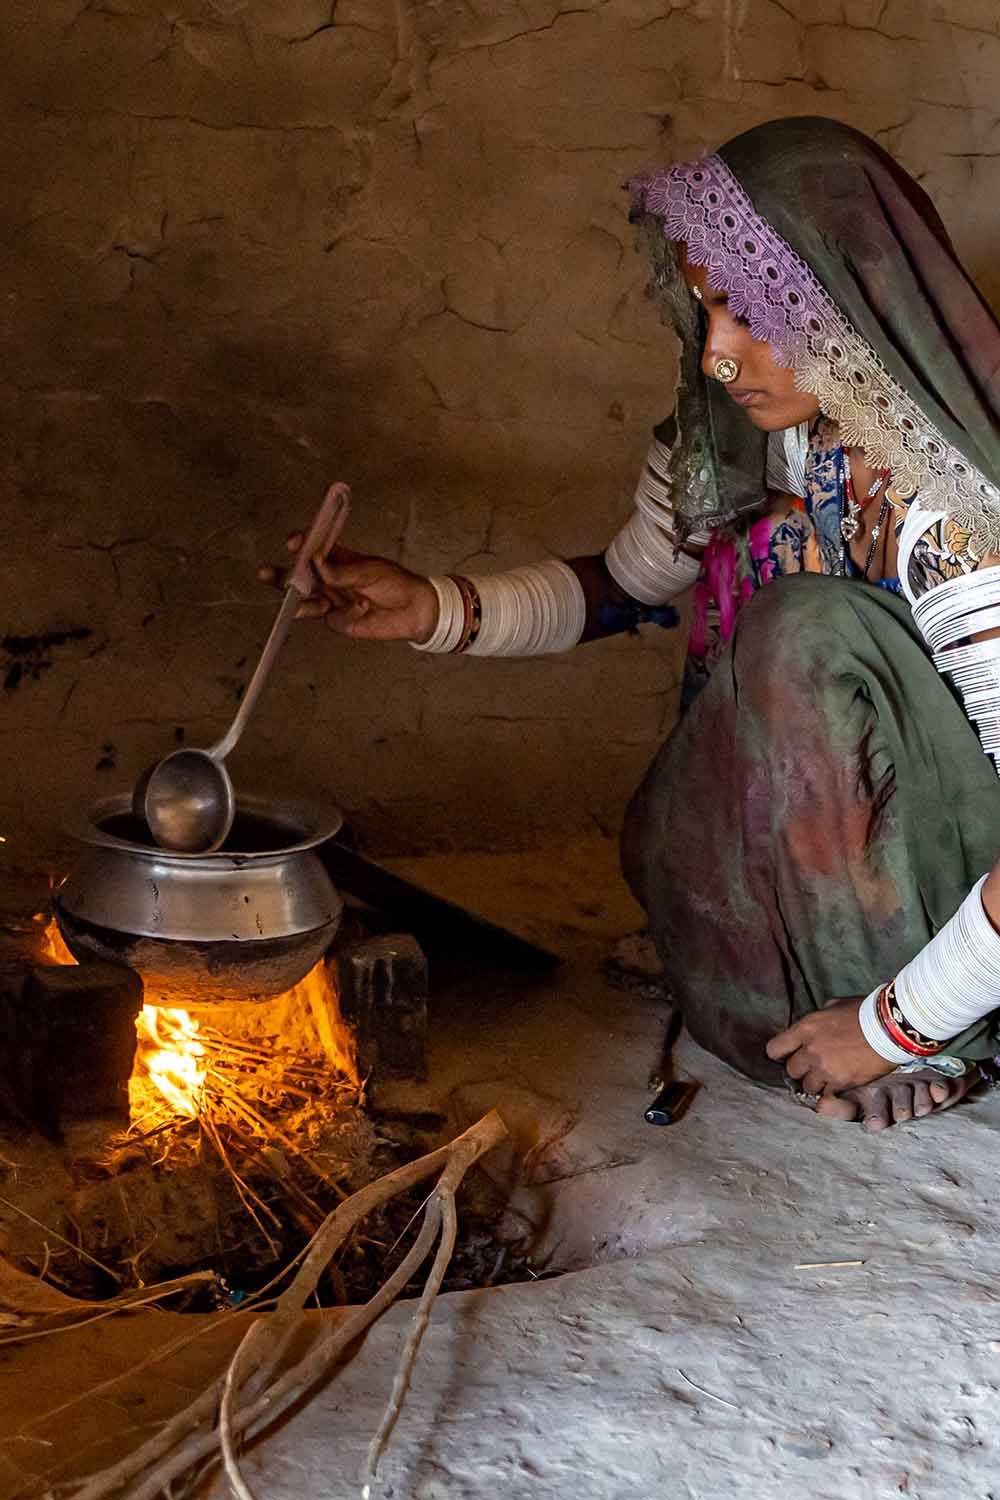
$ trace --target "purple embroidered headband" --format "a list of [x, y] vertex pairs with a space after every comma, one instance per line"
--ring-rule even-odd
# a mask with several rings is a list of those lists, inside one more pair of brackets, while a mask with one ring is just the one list
[[845, 444], [861, 447], [874, 468], [890, 467], [900, 493], [919, 493], [922, 510], [946, 513], [969, 535], [968, 550], [977, 556], [1000, 551], [1000, 490], [939, 433], [905, 390], [892, 377], [871, 345], [857, 332], [805, 262], [756, 211], [738, 179], [718, 155], [678, 166], [630, 182], [634, 213], [650, 215], [661, 222], [665, 238], [684, 243], [690, 263], [707, 268], [709, 285], [727, 292], [732, 312], [748, 321], [754, 339], [769, 342], [777, 363], [794, 369], [797, 388], [815, 393], [823, 411], [839, 424]]

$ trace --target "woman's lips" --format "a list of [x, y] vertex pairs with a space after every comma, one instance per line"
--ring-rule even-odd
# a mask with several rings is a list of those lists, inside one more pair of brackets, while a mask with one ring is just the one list
[[766, 399], [766, 393], [760, 390], [737, 390], [729, 389], [728, 394], [736, 403], [745, 408], [756, 405]]

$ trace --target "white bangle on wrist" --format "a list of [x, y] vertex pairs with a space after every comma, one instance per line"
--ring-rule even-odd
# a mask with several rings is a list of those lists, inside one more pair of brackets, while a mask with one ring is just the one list
[[[858, 1017], [867, 1043], [885, 1060], [896, 1064], [932, 1061], [935, 1051], [1000, 1007], [1000, 934], [994, 929], [982, 902], [985, 875], [978, 881], [953, 917], [897, 976], [891, 986], [880, 986], [862, 1002]], [[900, 1045], [890, 1033], [893, 1028], [911, 1044], [908, 1048]]]
[[[563, 561], [551, 560], [492, 575], [456, 580], [450, 577], [429, 579], [439, 600], [438, 622], [426, 643], [412, 643], [415, 649], [435, 653], [463, 651], [472, 656], [533, 656], [567, 651], [580, 641], [586, 621], [586, 600], [582, 586], [574, 571]], [[469, 619], [469, 588], [480, 613], [474, 622]]]
[[429, 579], [438, 599], [438, 615], [434, 630], [426, 642], [410, 642], [414, 649], [432, 653], [447, 653], [455, 649], [461, 636], [464, 618], [462, 595], [457, 585], [451, 577], [433, 578]]

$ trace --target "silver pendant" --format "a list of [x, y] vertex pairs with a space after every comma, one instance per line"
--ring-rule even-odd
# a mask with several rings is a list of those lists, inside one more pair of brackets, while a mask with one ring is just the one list
[[842, 536], [845, 542], [850, 543], [857, 535], [860, 529], [860, 507], [850, 505], [841, 520], [840, 527]]

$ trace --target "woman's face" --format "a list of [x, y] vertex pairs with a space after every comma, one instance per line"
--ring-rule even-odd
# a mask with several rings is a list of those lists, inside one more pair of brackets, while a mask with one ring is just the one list
[[702, 370], [713, 379], [717, 360], [726, 358], [736, 362], [740, 370], [733, 381], [723, 386], [728, 395], [744, 409], [750, 421], [764, 431], [782, 430], [812, 419], [819, 413], [819, 401], [810, 393], [797, 390], [794, 383], [794, 372], [775, 363], [768, 342], [753, 340], [748, 324], [729, 313], [726, 293], [709, 287], [706, 269], [690, 265], [680, 245], [680, 267], [691, 293], [702, 303], [708, 318], [708, 331], [702, 357]]

